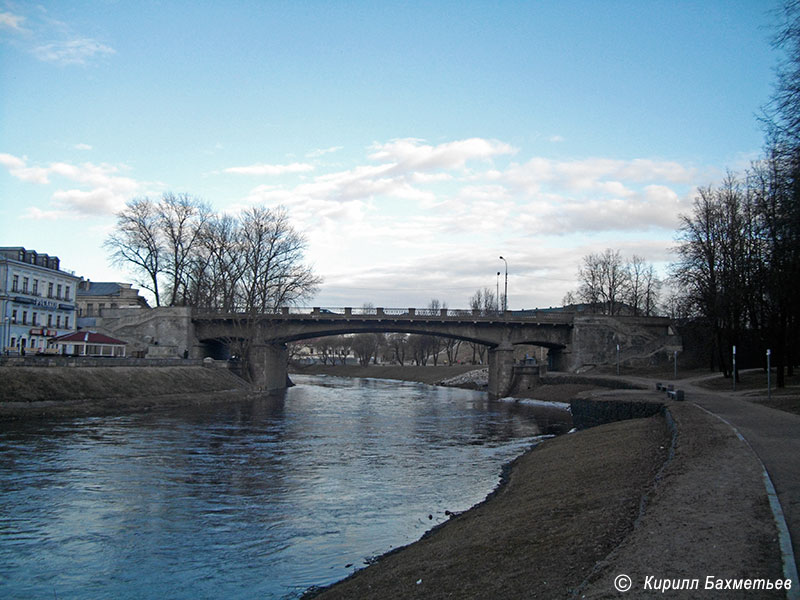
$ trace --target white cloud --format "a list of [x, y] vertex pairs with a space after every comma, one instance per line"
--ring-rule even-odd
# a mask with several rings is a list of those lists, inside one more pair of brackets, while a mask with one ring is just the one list
[[14, 30], [17, 32], [23, 33], [27, 30], [22, 27], [22, 23], [26, 20], [24, 16], [13, 14], [9, 12], [2, 12], [0, 15], [0, 28], [6, 28]]
[[9, 154], [0, 154], [0, 164], [6, 167], [11, 175], [21, 180], [32, 183], [45, 184], [49, 183], [48, 176], [48, 169], [39, 167], [28, 167], [25, 160]]
[[487, 160], [495, 156], [514, 154], [517, 150], [508, 144], [495, 140], [490, 140], [479, 138], [473, 138], [444, 143], [437, 146], [423, 145], [422, 140], [410, 138], [396, 140], [383, 144], [373, 145], [373, 152], [368, 158], [378, 161], [387, 161], [395, 163], [395, 169], [402, 172], [411, 171], [423, 171], [441, 169], [459, 169], [464, 168], [467, 162], [473, 160]]
[[113, 54], [117, 51], [112, 48], [95, 40], [88, 38], [78, 38], [70, 40], [55, 42], [35, 47], [32, 53], [40, 60], [62, 65], [85, 65], [90, 59], [100, 56]]
[[79, 143], [79, 144], [74, 145], [74, 149], [84, 151], [92, 150], [92, 146], [88, 144], [83, 143]]
[[26, 160], [9, 154], [0, 154], [0, 164], [6, 167], [11, 175], [25, 182], [48, 186], [53, 178], [62, 178], [82, 185], [84, 189], [58, 189], [51, 194], [55, 211], [30, 210], [28, 216], [32, 218], [50, 218], [64, 211], [72, 215], [110, 215], [120, 210], [128, 200], [141, 190], [142, 184], [134, 179], [119, 175], [120, 169], [114, 165], [86, 163], [78, 165], [62, 162], [54, 162], [45, 167], [37, 166], [28, 166]]
[[246, 166], [232, 167], [224, 169], [224, 173], [259, 176], [266, 175], [270, 176], [281, 175], [291, 173], [300, 173], [314, 170], [314, 166], [307, 163], [296, 163], [281, 165], [260, 163]]
[[343, 149], [343, 146], [335, 146], [323, 149], [318, 149], [308, 152], [306, 155], [307, 158], [318, 158], [326, 154], [333, 153], [337, 152]]
[[513, 165], [504, 172], [497, 172], [494, 176], [530, 193], [536, 192], [546, 185], [573, 190], [591, 190], [596, 189], [609, 181], [623, 181], [639, 183], [657, 181], [675, 184], [689, 184], [696, 180], [699, 174], [697, 169], [674, 162], [645, 159], [624, 160], [599, 158], [565, 161], [536, 157], [525, 163]]

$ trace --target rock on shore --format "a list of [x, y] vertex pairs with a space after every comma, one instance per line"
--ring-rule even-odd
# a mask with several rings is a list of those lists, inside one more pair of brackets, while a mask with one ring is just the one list
[[488, 367], [470, 371], [456, 376], [438, 381], [435, 385], [454, 387], [458, 387], [476, 389], [483, 389], [488, 387], [488, 376], [489, 378]]

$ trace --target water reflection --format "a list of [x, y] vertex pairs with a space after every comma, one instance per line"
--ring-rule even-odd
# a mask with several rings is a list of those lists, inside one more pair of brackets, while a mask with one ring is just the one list
[[481, 500], [496, 484], [501, 466], [543, 433], [566, 429], [565, 414], [551, 412], [537, 422], [535, 407], [489, 402], [483, 393], [394, 382], [298, 376], [298, 385], [283, 396], [182, 408], [125, 416], [2, 424], [0, 436], [0, 594], [5, 597], [114, 598], [166, 597], [175, 598], [294, 598], [309, 586], [329, 583], [344, 576], [369, 557], [413, 541], [433, 525], [446, 519], [444, 511], [461, 511]]

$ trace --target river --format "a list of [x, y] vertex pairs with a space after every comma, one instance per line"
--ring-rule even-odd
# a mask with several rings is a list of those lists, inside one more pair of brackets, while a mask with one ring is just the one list
[[221, 402], [112, 417], [54, 419], [0, 424], [0, 598], [228, 598], [296, 598], [310, 586], [325, 585], [342, 578], [380, 554], [418, 539], [425, 531], [448, 518], [444, 511], [460, 512], [481, 501], [498, 484], [501, 466], [547, 434], [565, 432], [569, 417], [522, 403], [488, 401], [485, 393], [393, 381], [297, 375], [296, 384], [283, 396], [228, 403]]

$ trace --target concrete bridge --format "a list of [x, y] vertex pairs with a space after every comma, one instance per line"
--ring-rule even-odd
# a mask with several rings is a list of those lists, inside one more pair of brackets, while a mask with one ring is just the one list
[[488, 314], [470, 310], [392, 309], [381, 308], [301, 309], [284, 308], [273, 314], [252, 315], [192, 312], [193, 336], [201, 347], [227, 340], [249, 339], [251, 376], [255, 384], [266, 390], [278, 390], [286, 387], [288, 356], [286, 343], [334, 335], [370, 332], [398, 332], [442, 336], [482, 344], [488, 347], [489, 393], [492, 398], [507, 395], [514, 382], [514, 346], [533, 345], [547, 348], [551, 369], [573, 371], [585, 365], [614, 363], [619, 345], [620, 359], [664, 354], [681, 343], [671, 333], [669, 318], [615, 317], [548, 311], [510, 311]]
[[186, 307], [148, 309], [105, 309], [101, 316], [80, 325], [104, 332], [129, 342], [129, 353], [164, 358], [188, 355], [193, 358], [221, 355], [233, 341], [247, 340], [250, 347], [250, 374], [255, 384], [265, 390], [280, 390], [286, 387], [288, 353], [286, 343], [333, 335], [369, 332], [397, 332], [443, 336], [483, 344], [489, 348], [489, 394], [494, 397], [506, 396], [515, 382], [514, 346], [533, 345], [547, 348], [550, 368], [563, 371], [575, 371], [587, 365], [643, 363], [647, 364], [671, 357], [673, 351], [682, 349], [680, 339], [672, 331], [669, 318], [659, 317], [620, 317], [553, 311], [510, 311], [488, 314], [479, 311], [446, 309], [332, 308], [284, 308], [274, 312], [254, 315], [210, 312]]

